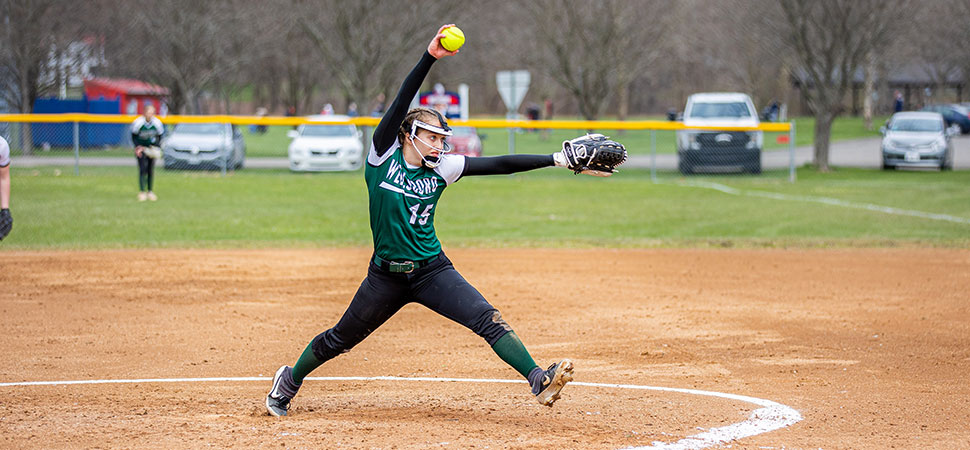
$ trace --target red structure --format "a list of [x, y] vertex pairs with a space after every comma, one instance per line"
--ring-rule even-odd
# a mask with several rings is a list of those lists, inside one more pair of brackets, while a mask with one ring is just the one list
[[138, 80], [128, 79], [94, 78], [84, 81], [84, 88], [86, 97], [91, 100], [103, 99], [108, 100], [119, 100], [119, 109], [118, 114], [141, 114], [147, 104], [155, 105], [156, 111], [161, 113], [163, 100], [169, 93], [167, 88]]

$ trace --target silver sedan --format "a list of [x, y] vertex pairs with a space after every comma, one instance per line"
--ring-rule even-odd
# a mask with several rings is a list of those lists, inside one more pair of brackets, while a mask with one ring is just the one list
[[951, 138], [956, 132], [951, 128], [946, 128], [943, 116], [935, 112], [901, 112], [893, 115], [885, 126], [880, 130], [884, 136], [881, 144], [882, 154], [882, 168], [888, 170], [900, 167], [927, 168], [938, 168], [942, 170], [953, 170], [953, 150]]

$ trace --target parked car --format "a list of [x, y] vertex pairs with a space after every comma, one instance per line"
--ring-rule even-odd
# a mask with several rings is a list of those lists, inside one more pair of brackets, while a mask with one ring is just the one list
[[882, 142], [882, 166], [885, 171], [899, 167], [938, 167], [942, 170], [951, 170], [953, 166], [953, 149], [950, 137], [956, 133], [956, 129], [947, 127], [943, 115], [936, 112], [901, 112], [893, 115], [885, 126], [880, 129], [884, 136]]
[[959, 126], [961, 133], [965, 134], [970, 133], [970, 110], [960, 105], [954, 104], [934, 104], [923, 107], [920, 111], [927, 111], [936, 112], [942, 114], [947, 126], [955, 125]]
[[[759, 131], [731, 131], [681, 130], [676, 132], [677, 138], [678, 167], [681, 173], [686, 175], [701, 172], [747, 172], [755, 174], [761, 174], [761, 154], [763, 146], [763, 133]], [[696, 126], [755, 127], [760, 124], [757, 112], [749, 96], [742, 93], [697, 93], [689, 97], [682, 117], [685, 125]]]
[[169, 136], [162, 143], [164, 168], [169, 169], [203, 169], [207, 170], [240, 169], [244, 166], [245, 156], [245, 144], [240, 129], [235, 125], [224, 123], [180, 123], [175, 125]]
[[452, 147], [452, 153], [468, 156], [477, 157], [482, 155], [483, 147], [481, 137], [478, 133], [476, 128], [467, 126], [456, 126], [452, 128], [453, 134], [448, 140]]
[[[362, 134], [355, 124], [305, 124], [300, 126], [295, 130], [288, 131], [288, 135], [292, 140], [288, 148], [289, 165], [292, 171], [338, 171], [355, 170], [361, 167], [363, 159], [363, 145], [361, 140]], [[349, 116], [337, 115], [308, 116], [308, 120], [348, 120]]]

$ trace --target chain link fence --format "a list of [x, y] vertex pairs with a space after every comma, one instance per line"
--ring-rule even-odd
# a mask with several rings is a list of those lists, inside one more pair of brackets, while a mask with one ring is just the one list
[[634, 122], [607, 122], [589, 123], [589, 128], [571, 127], [574, 123], [564, 121], [550, 124], [539, 122], [524, 127], [508, 129], [480, 128], [493, 144], [485, 146], [489, 155], [494, 148], [511, 153], [551, 153], [558, 150], [559, 143], [587, 132], [604, 134], [624, 144], [630, 154], [627, 163], [620, 167], [621, 171], [632, 169], [647, 171], [654, 182], [669, 179], [694, 179], [708, 177], [739, 176], [786, 179], [794, 183], [796, 163], [805, 163], [795, 159], [795, 136], [794, 123], [766, 123], [755, 129], [732, 128], [723, 130], [685, 127], [679, 122], [650, 121]]
[[[75, 173], [80, 173], [82, 166], [137, 166], [137, 161], [129, 127], [125, 124], [80, 122], [59, 123], [37, 122], [10, 122], [0, 124], [0, 132], [9, 143], [12, 157], [19, 166], [74, 166]], [[156, 169], [214, 171], [224, 174], [242, 168], [245, 163], [245, 137], [238, 126], [221, 123], [181, 123], [166, 125], [166, 135], [172, 138], [163, 140], [154, 164]]]
[[[636, 169], [646, 173], [655, 181], [670, 177], [749, 176], [786, 178], [794, 182], [795, 167], [793, 123], [765, 123], [757, 128], [710, 129], [688, 128], [678, 121], [526, 121], [488, 119], [453, 123], [457, 134], [450, 139], [457, 152], [471, 156], [522, 153], [548, 154], [559, 150], [561, 142], [588, 132], [602, 133], [625, 144], [631, 157], [621, 170]], [[160, 118], [167, 129], [161, 145], [161, 157], [155, 162], [156, 172], [207, 172], [225, 175], [240, 170], [272, 169], [306, 172], [358, 170], [362, 165], [377, 118], [349, 118], [337, 116], [329, 118], [218, 116], [172, 116]], [[87, 166], [137, 166], [129, 126], [134, 117], [78, 115], [0, 115], [0, 134], [7, 138], [16, 167], [71, 166], [77, 175]]]

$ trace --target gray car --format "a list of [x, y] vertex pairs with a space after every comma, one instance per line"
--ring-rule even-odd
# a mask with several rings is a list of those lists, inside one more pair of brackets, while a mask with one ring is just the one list
[[888, 170], [900, 167], [927, 168], [938, 168], [942, 170], [953, 170], [953, 152], [951, 136], [959, 131], [946, 127], [943, 116], [936, 112], [901, 112], [893, 115], [884, 127], [880, 129], [884, 136], [881, 144], [883, 169]]
[[225, 123], [178, 123], [162, 144], [164, 167], [168, 169], [176, 169], [231, 170], [243, 168], [245, 157], [245, 145], [242, 134], [237, 126]]

